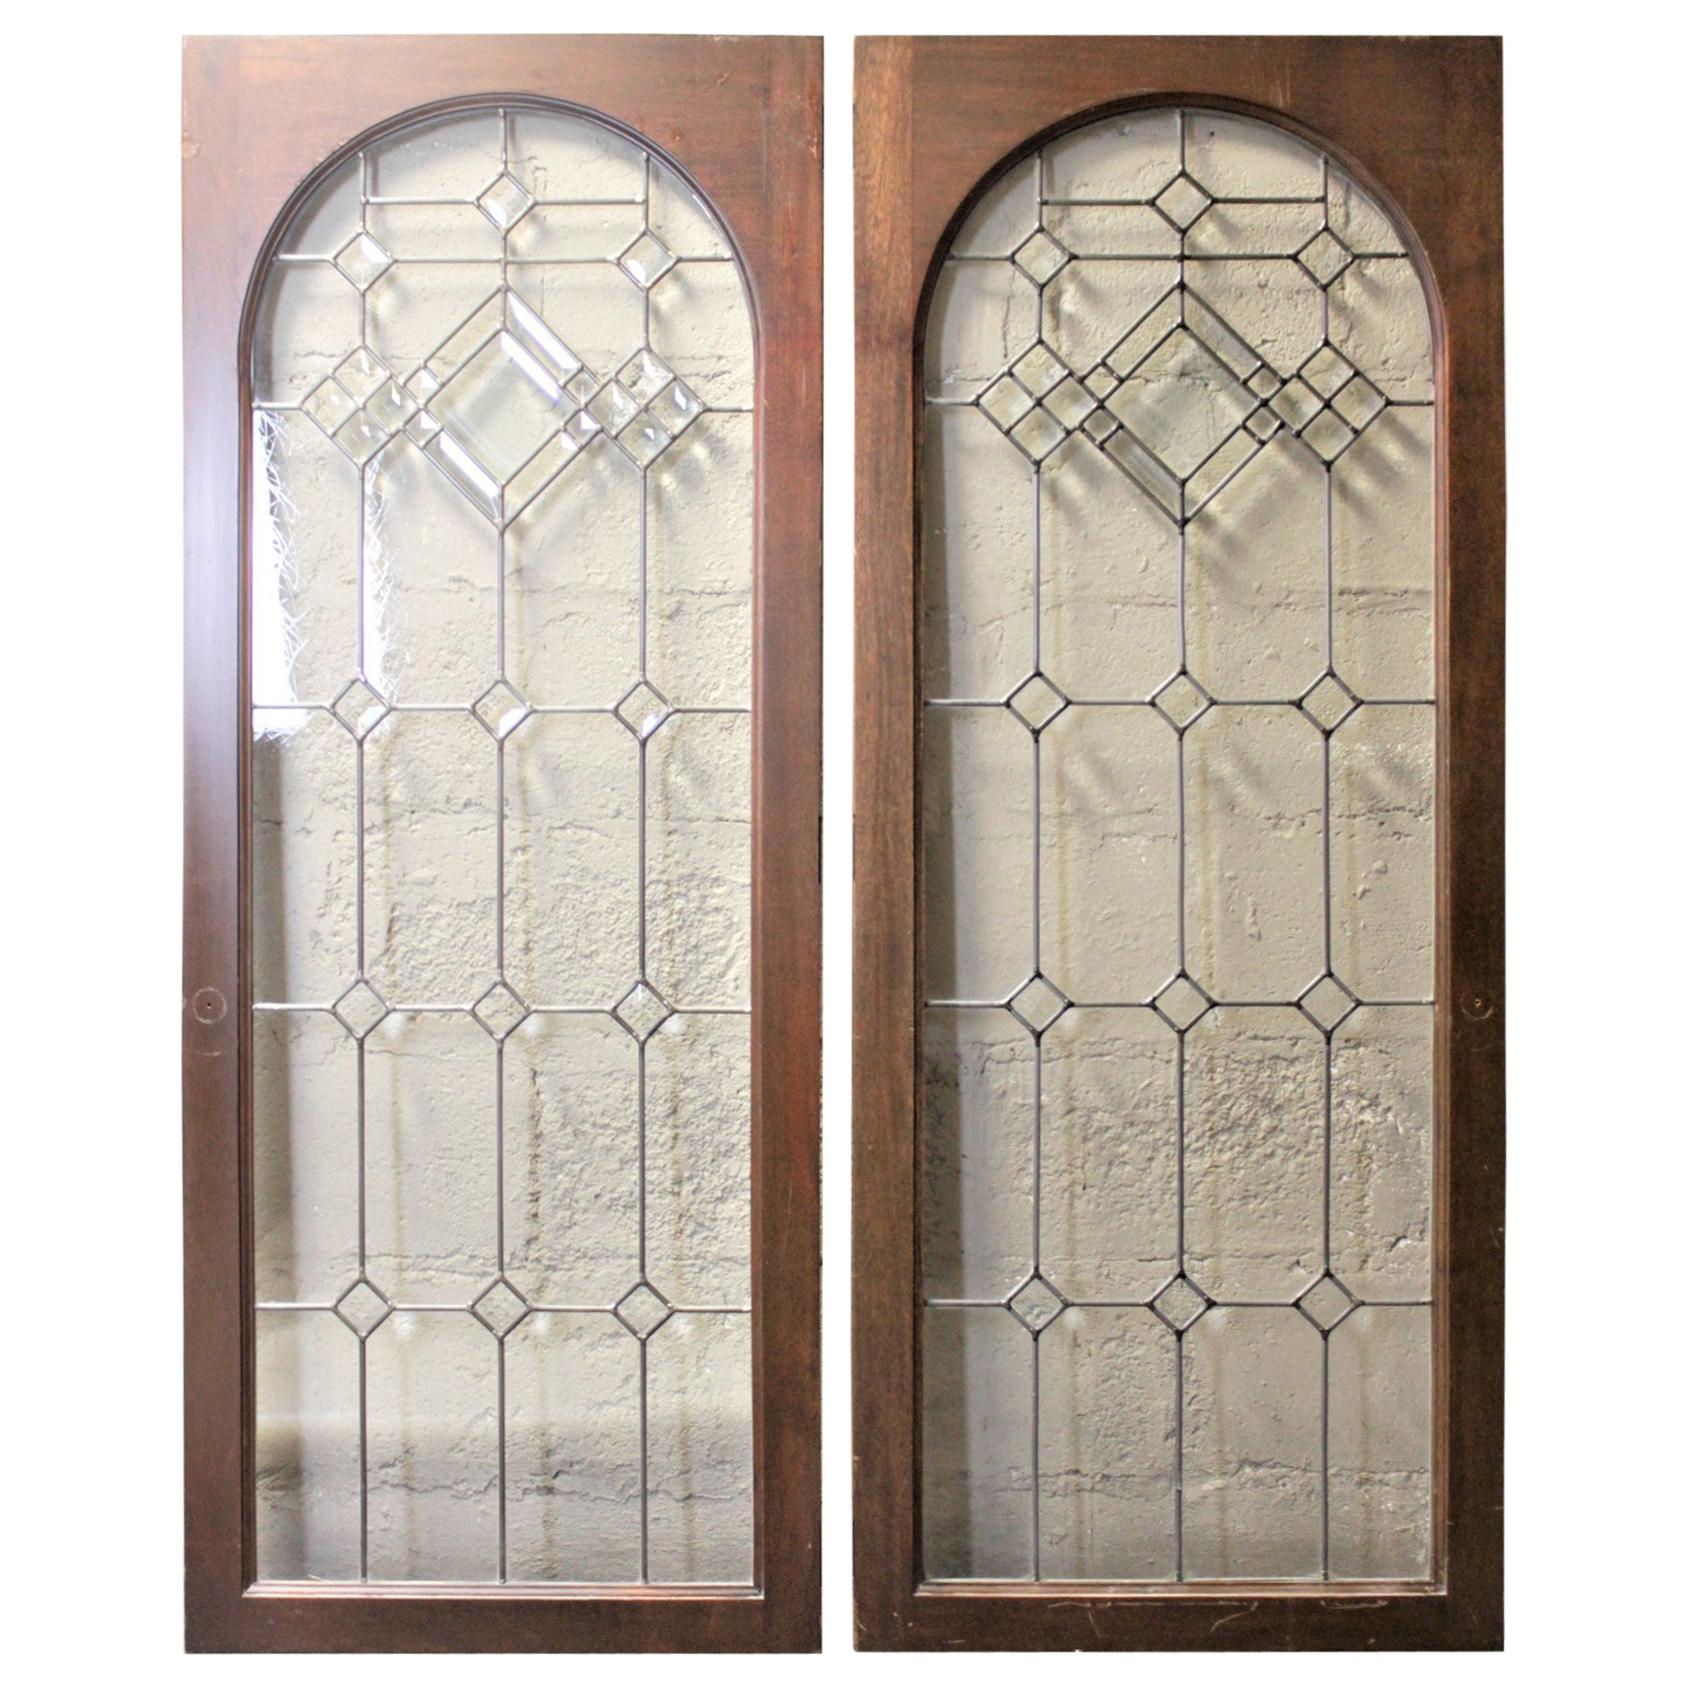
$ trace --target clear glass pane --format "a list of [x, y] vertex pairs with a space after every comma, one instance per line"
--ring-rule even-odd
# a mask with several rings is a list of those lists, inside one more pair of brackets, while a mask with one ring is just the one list
[[478, 110], [405, 127], [332, 170], [292, 218], [264, 284], [253, 351], [251, 551], [253, 1074], [258, 1566], [263, 1580], [748, 1584], [754, 1577], [749, 1088], [755, 366], [749, 297], [725, 231], [676, 170], [589, 118], [527, 107]]
[[1228, 113], [1157, 108], [1085, 125], [1002, 174], [960, 229], [936, 279], [926, 334], [922, 592], [924, 1571], [929, 1578], [1177, 1581], [1413, 1579], [1431, 1574], [1436, 721], [1433, 357], [1426, 300], [1399, 230], [1339, 168], [1294, 135]]

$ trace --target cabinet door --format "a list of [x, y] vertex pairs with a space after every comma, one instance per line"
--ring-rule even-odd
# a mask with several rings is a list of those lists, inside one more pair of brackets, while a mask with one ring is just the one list
[[819, 49], [807, 41], [691, 42], [660, 38], [190, 42], [186, 51], [189, 497], [189, 734], [187, 1040], [190, 1643], [203, 1648], [806, 1648], [815, 1642], [817, 1362], [817, 459]]
[[858, 1423], [888, 1454], [859, 1468], [861, 1619], [881, 1645], [1478, 1644], [1496, 1640], [1499, 1335], [1498, 745], [1500, 540], [1497, 48], [1480, 43], [912, 41], [862, 43], [861, 791], [857, 1109]]

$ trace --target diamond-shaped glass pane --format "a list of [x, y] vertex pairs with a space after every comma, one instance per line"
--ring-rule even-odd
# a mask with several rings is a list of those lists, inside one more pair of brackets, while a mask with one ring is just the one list
[[504, 1278], [499, 1277], [473, 1302], [471, 1309], [475, 1317], [496, 1336], [503, 1338], [521, 1321], [529, 1309], [528, 1303]]
[[1042, 1276], [1034, 1275], [1009, 1299], [1008, 1308], [1019, 1321], [1033, 1333], [1038, 1333], [1052, 1322], [1064, 1308], [1066, 1301]]
[[645, 413], [636, 418], [619, 436], [620, 443], [641, 467], [647, 467], [673, 442], [667, 430]]
[[1342, 454], [1355, 437], [1353, 430], [1331, 409], [1326, 409], [1301, 430], [1300, 438], [1326, 462], [1331, 462]]
[[587, 444], [603, 430], [589, 411], [582, 409], [575, 413], [564, 425], [562, 431], [578, 448]]
[[1038, 1036], [1046, 1031], [1069, 1004], [1068, 998], [1042, 974], [1036, 974], [1011, 998], [1009, 1009]]
[[1076, 429], [1096, 407], [1096, 401], [1074, 377], [1069, 377], [1056, 386], [1044, 401], [1046, 408], [1066, 429]]
[[369, 396], [389, 375], [388, 369], [365, 347], [360, 346], [337, 366], [335, 376], [343, 387], [360, 402], [365, 402]]
[[612, 1015], [642, 1044], [671, 1016], [671, 1010], [659, 994], [646, 983], [641, 981], [633, 986], [615, 1005]]
[[1271, 406], [1286, 425], [1297, 432], [1322, 410], [1323, 401], [1305, 382], [1296, 377], [1281, 388], [1271, 400]]
[[391, 1312], [391, 1303], [366, 1279], [359, 1278], [334, 1305], [335, 1314], [361, 1338], [367, 1338], [385, 1319]]
[[1189, 175], [1181, 173], [1155, 198], [1154, 203], [1172, 224], [1182, 230], [1189, 228], [1213, 202], [1212, 197]]
[[1210, 699], [1204, 689], [1186, 673], [1178, 673], [1153, 696], [1153, 704], [1179, 731], [1185, 729], [1201, 716], [1210, 705]]
[[365, 290], [392, 266], [393, 259], [375, 239], [365, 232], [360, 232], [336, 253], [334, 260], [337, 268], [360, 290]]
[[1300, 998], [1299, 1005], [1309, 1018], [1326, 1032], [1332, 1032], [1356, 1007], [1355, 999], [1338, 980], [1327, 974], [1321, 978]]
[[1012, 373], [1021, 385], [1035, 397], [1041, 397], [1050, 391], [1072, 372], [1046, 344], [1039, 342], [1012, 365]]
[[1260, 399], [1268, 401], [1282, 386], [1282, 381], [1268, 365], [1262, 365], [1247, 378], [1245, 385]]
[[1067, 431], [1048, 410], [1039, 405], [1028, 414], [1012, 431], [1010, 436], [1033, 461], [1040, 462], [1052, 452], [1067, 436]]
[[1152, 1310], [1172, 1329], [1179, 1332], [1186, 1331], [1209, 1307], [1212, 1301], [1185, 1275], [1179, 1274], [1161, 1290], [1150, 1303]]
[[1353, 263], [1353, 254], [1331, 231], [1322, 230], [1297, 253], [1299, 263], [1325, 288], [1341, 275]]
[[417, 403], [409, 392], [392, 380], [386, 380], [366, 402], [365, 409], [382, 427], [391, 433], [401, 427], [416, 413]]
[[633, 280], [646, 289], [654, 285], [675, 263], [674, 257], [653, 234], [646, 232], [621, 256], [620, 265]]
[[479, 197], [477, 202], [488, 217], [500, 230], [509, 230], [532, 206], [535, 198], [524, 186], [508, 174], [504, 172]]
[[1326, 1273], [1297, 1301], [1298, 1308], [1313, 1324], [1326, 1333], [1331, 1331], [1356, 1308], [1356, 1300], [1333, 1276]]
[[1052, 279], [1070, 260], [1070, 255], [1062, 245], [1044, 230], [1038, 229], [1012, 253], [1012, 262], [1036, 283], [1043, 284]]
[[1300, 706], [1322, 730], [1333, 731], [1358, 707], [1356, 700], [1344, 684], [1331, 673], [1322, 677], [1301, 700]]
[[1330, 345], [1324, 344], [1308, 359], [1300, 371], [1301, 377], [1317, 392], [1325, 398], [1332, 396], [1354, 373], [1352, 365]]
[[360, 1038], [366, 1036], [389, 1012], [388, 1004], [367, 981], [358, 981], [333, 1003], [333, 1012], [352, 1034]]
[[646, 1283], [641, 1283], [620, 1300], [614, 1308], [614, 1313], [624, 1326], [641, 1340], [647, 1340], [672, 1314], [672, 1306]]
[[1012, 376], [1003, 376], [986, 389], [978, 400], [980, 408], [1004, 431], [1009, 430], [1032, 409], [1034, 400]]
[[1240, 425], [1256, 405], [1233, 371], [1188, 331], [1179, 327], [1139, 363], [1109, 400], [1108, 409], [1178, 478], [1187, 477]]
[[528, 1015], [529, 1009], [524, 1001], [501, 980], [489, 988], [475, 1003], [472, 1009], [473, 1016], [494, 1038], [501, 1041], [523, 1022]]
[[1178, 974], [1153, 1001], [1153, 1005], [1172, 1026], [1179, 1030], [1187, 1030], [1213, 1005], [1211, 998], [1185, 974]]
[[356, 679], [346, 686], [333, 701], [330, 712], [357, 738], [364, 738], [390, 712], [386, 701], [361, 679]]
[[350, 458], [360, 466], [366, 463], [381, 446], [389, 435], [387, 431], [379, 426], [366, 410], [358, 410], [336, 433], [333, 437]]
[[501, 739], [507, 736], [528, 717], [530, 710], [525, 700], [507, 682], [499, 681], [482, 694], [475, 702], [473, 712], [482, 725], [495, 737]]
[[640, 349], [631, 356], [616, 374], [620, 384], [642, 404], [646, 404], [672, 379], [672, 370], [648, 349]]
[[1355, 431], [1362, 431], [1386, 406], [1386, 398], [1362, 375], [1356, 375], [1336, 394], [1330, 405]]
[[630, 393], [616, 381], [609, 381], [592, 400], [588, 407], [590, 413], [603, 428], [612, 433], [618, 433], [638, 414], [640, 406]]
[[[498, 487], [507, 482], [577, 408], [555, 364], [572, 354], [541, 323], [542, 336], [509, 326], [497, 332], [430, 398], [429, 410], [460, 450]], [[511, 298], [511, 321], [516, 320]]]
[[664, 697], [646, 682], [640, 682], [625, 694], [617, 704], [614, 712], [621, 722], [641, 740], [649, 737], [671, 716], [672, 710]]
[[357, 409], [356, 401], [331, 377], [319, 383], [301, 403], [301, 409], [327, 433], [333, 434]]
[[1103, 366], [1092, 371], [1084, 380], [1083, 385], [1097, 401], [1104, 401], [1119, 384], [1119, 378], [1109, 369]]
[[1008, 702], [1009, 709], [1031, 730], [1039, 731], [1051, 722], [1067, 705], [1067, 700], [1060, 690], [1039, 673], [1029, 679], [1012, 694]]
[[676, 379], [671, 382], [650, 405], [649, 413], [666, 428], [670, 435], [676, 437], [704, 412], [702, 402], [683, 382]]

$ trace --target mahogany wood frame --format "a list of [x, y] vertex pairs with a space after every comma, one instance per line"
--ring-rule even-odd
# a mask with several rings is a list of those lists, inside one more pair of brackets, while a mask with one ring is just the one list
[[[857, 679], [855, 805], [853, 1317], [856, 1643], [864, 1649], [1497, 1648], [1502, 1642], [1503, 1120], [1503, 572], [1504, 516], [1500, 43], [1483, 38], [863, 38], [856, 57], [857, 480]], [[922, 1583], [919, 1542], [918, 978], [918, 555], [923, 322], [938, 262], [980, 191], [1039, 142], [1112, 109], [1167, 101], [1240, 109], [1286, 125], [1326, 148], [1398, 213], [1432, 298], [1439, 384], [1438, 638], [1440, 807], [1437, 1008], [1436, 1579], [1425, 1586], [1258, 1583], [1200, 1587]]]
[[[186, 1637], [189, 1650], [701, 1651], [806, 1650], [818, 1647], [819, 1521], [819, 1052], [821, 48], [817, 39], [637, 36], [197, 38], [185, 42], [183, 159], [186, 458], [186, 832], [183, 1024], [186, 1394]], [[754, 772], [752, 1113], [756, 1531], [756, 1589], [319, 1586], [272, 1589], [253, 1586], [250, 1258], [244, 1169], [249, 1161], [245, 795], [247, 669], [243, 578], [248, 346], [255, 289], [285, 208], [325, 164], [421, 109], [502, 98], [554, 98], [601, 112], [667, 152], [705, 191], [736, 240], [753, 300], [758, 343]]]

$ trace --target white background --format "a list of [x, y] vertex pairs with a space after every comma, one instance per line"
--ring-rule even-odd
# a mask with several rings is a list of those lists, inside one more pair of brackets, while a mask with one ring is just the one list
[[[1072, 1677], [1340, 1678], [1501, 1675], [1530, 1680], [1592, 1668], [1650, 1679], [1662, 1656], [1681, 1524], [1681, 467], [1686, 461], [1679, 94], [1662, 77], [1681, 60], [1661, 7], [1426, 5], [406, 4], [31, 6], [7, 27], [5, 263], [0, 363], [5, 1086], [0, 1088], [8, 1383], [0, 1443], [11, 1677], [1023, 1679], [1034, 1662], [855, 1657], [850, 1650], [848, 1421], [849, 827], [852, 621], [851, 37], [858, 32], [1069, 30], [1506, 32], [1509, 527], [1509, 1654], [1418, 1661], [1334, 1658], [1072, 1659]], [[179, 1314], [180, 424], [178, 38], [181, 33], [609, 29], [826, 32], [825, 1656], [744, 1661], [182, 1658]]]

